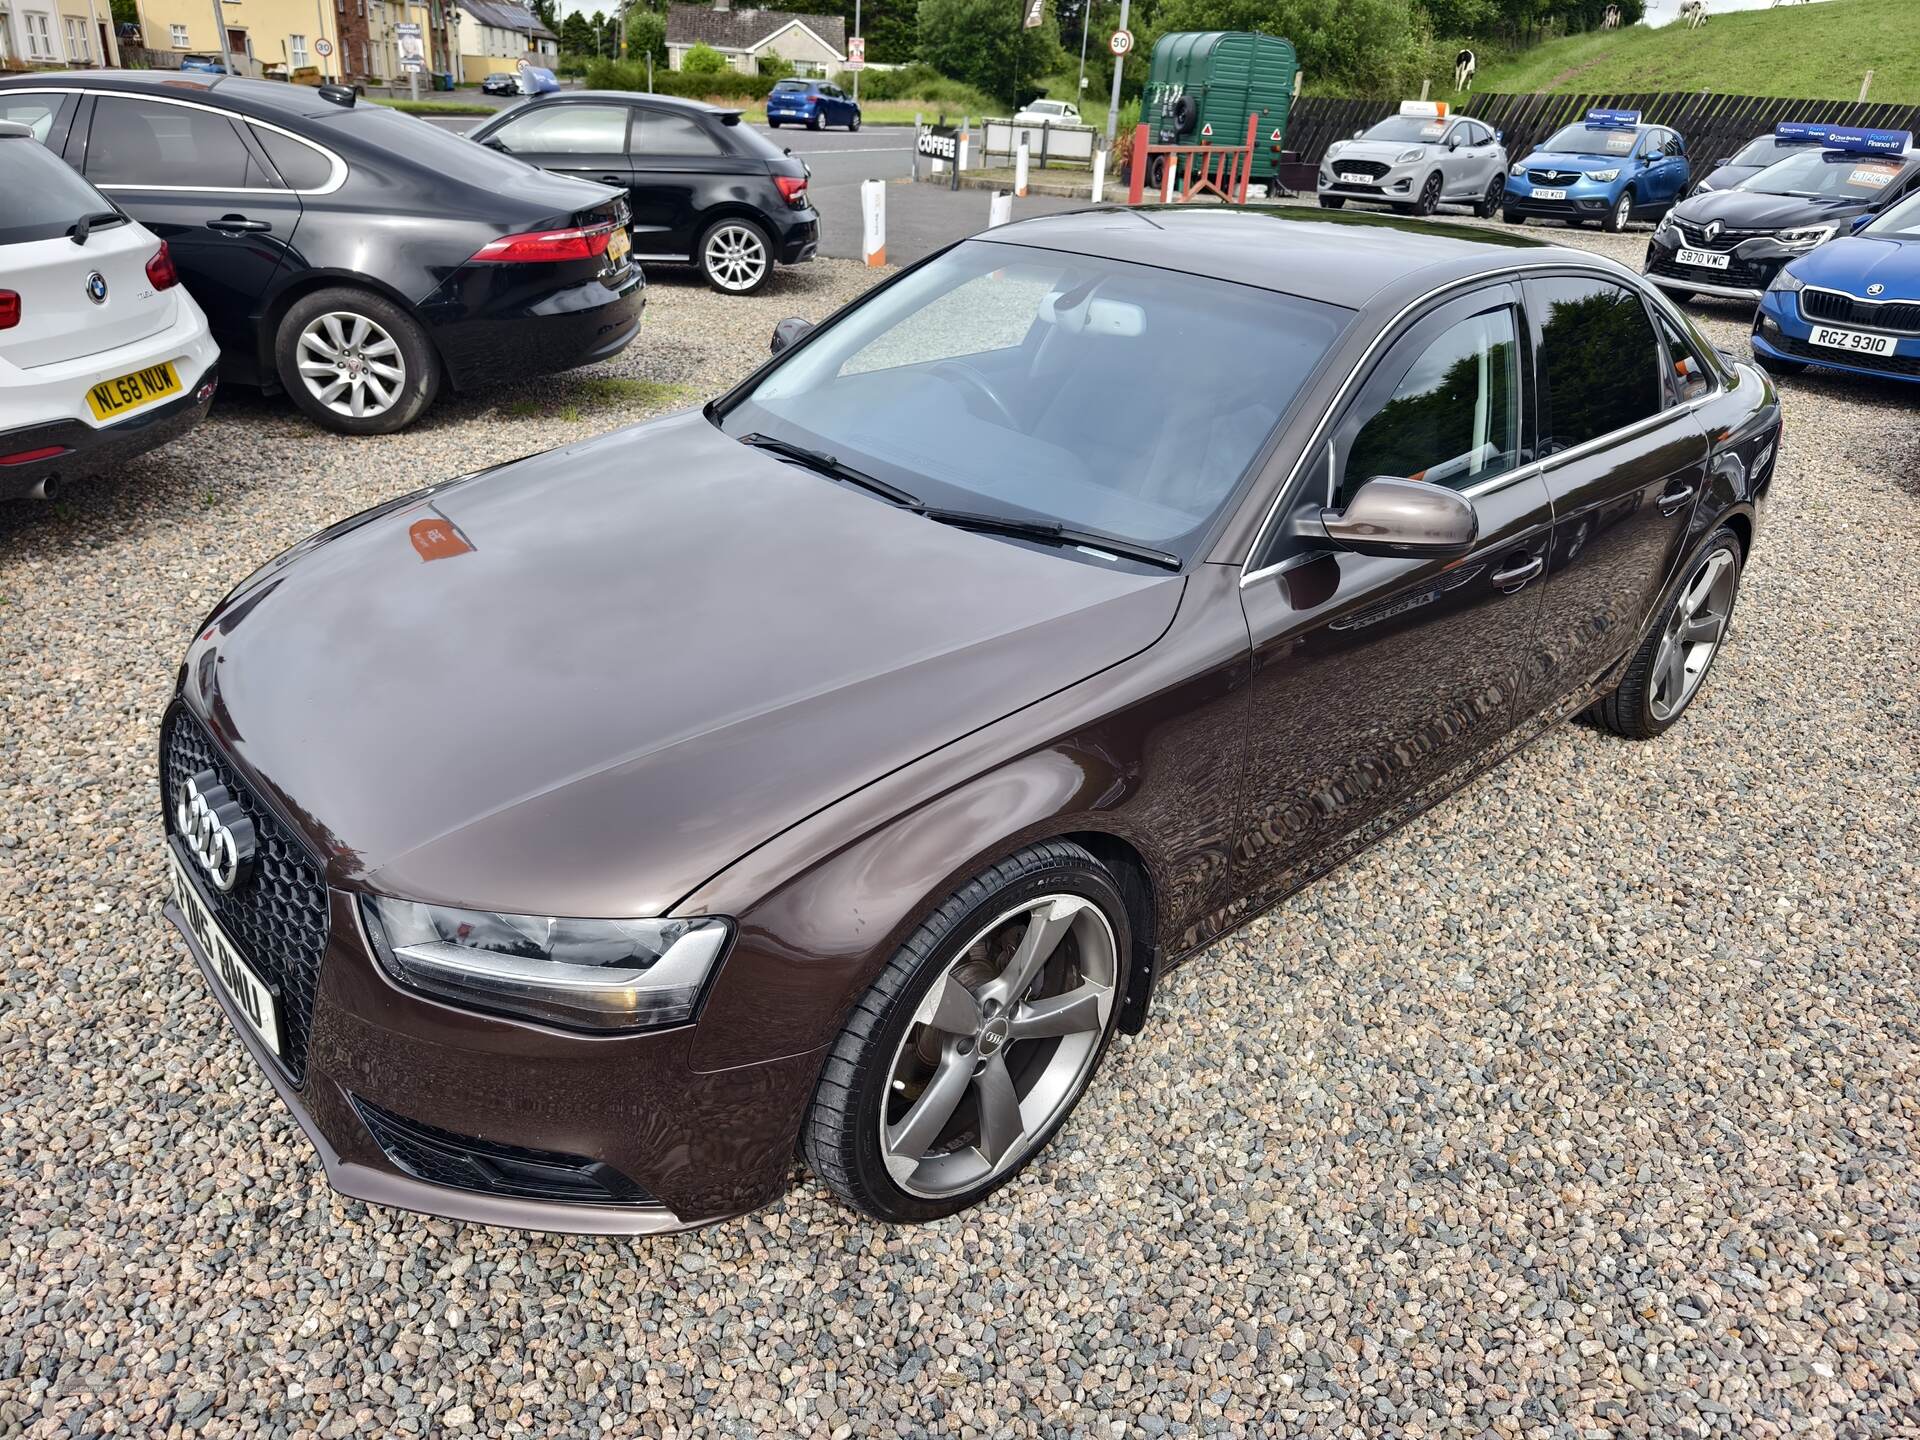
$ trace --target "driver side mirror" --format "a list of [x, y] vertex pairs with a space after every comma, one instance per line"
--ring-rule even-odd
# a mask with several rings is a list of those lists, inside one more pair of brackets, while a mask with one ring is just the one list
[[1718, 158], [1713, 162], [1716, 167], [1723, 166], [1731, 163], [1731, 157], [1727, 157], [1723, 156]]
[[1323, 508], [1320, 518], [1329, 542], [1342, 549], [1362, 555], [1397, 557], [1440, 557], [1464, 554], [1477, 539], [1477, 515], [1470, 501], [1446, 486], [1381, 475], [1364, 483], [1342, 512]]
[[1873, 221], [1876, 217], [1876, 213], [1871, 211], [1857, 216], [1849, 224], [1849, 234], [1857, 233]]
[[812, 322], [799, 317], [790, 317], [775, 325], [770, 344], [770, 354], [779, 355], [805, 338], [814, 329]]
[[1446, 144], [1449, 150], [1455, 150], [1459, 149], [1462, 143], [1462, 137], [1456, 132], [1448, 137]]

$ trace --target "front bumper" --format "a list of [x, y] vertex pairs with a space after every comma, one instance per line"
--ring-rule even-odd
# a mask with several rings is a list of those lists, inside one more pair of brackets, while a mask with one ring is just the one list
[[1766, 293], [1780, 269], [1790, 260], [1808, 252], [1786, 248], [1767, 235], [1746, 238], [1724, 248], [1706, 244], [1688, 247], [1727, 255], [1727, 268], [1683, 265], [1675, 258], [1682, 242], [1669, 230], [1657, 231], [1650, 240], [1642, 268], [1646, 278], [1667, 291], [1757, 301]]
[[[1584, 179], [1562, 185], [1535, 184], [1529, 177], [1509, 174], [1502, 203], [1503, 211], [1529, 217], [1569, 220], [1602, 220], [1610, 212], [1620, 195], [1631, 183], [1630, 175], [1606, 182]], [[1543, 189], [1564, 191], [1564, 198], [1542, 199], [1536, 192]]]
[[[1432, 169], [1432, 162], [1424, 160], [1383, 166], [1378, 162], [1348, 162], [1365, 168], [1347, 173], [1369, 173], [1368, 184], [1341, 180], [1342, 168], [1338, 160], [1331, 157], [1323, 161], [1317, 177], [1317, 194], [1325, 197], [1390, 204], [1411, 204], [1417, 197], [1416, 181]], [[1375, 170], [1381, 171], [1378, 175], [1370, 175]]]
[[[1920, 336], [1889, 335], [1895, 342], [1892, 355], [1872, 356], [1812, 344], [1810, 338], [1814, 325], [1800, 314], [1797, 295], [1769, 290], [1755, 312], [1750, 346], [1760, 360], [1773, 359], [1799, 364], [1809, 364], [1860, 375], [1909, 383], [1920, 383]], [[1860, 331], [1866, 327], [1835, 323], [1835, 328]]]
[[0, 500], [26, 496], [48, 482], [64, 483], [106, 472], [146, 452], [166, 444], [202, 421], [208, 412], [217, 388], [217, 368], [210, 362], [189, 380], [183, 360], [175, 362], [182, 379], [181, 394], [165, 403], [147, 407], [107, 426], [72, 417], [0, 432], [0, 456], [53, 448], [59, 452], [43, 459], [13, 464], [0, 464]]

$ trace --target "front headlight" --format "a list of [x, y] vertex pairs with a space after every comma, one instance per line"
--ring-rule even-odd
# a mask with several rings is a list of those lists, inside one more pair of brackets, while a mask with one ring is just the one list
[[1327, 146], [1324, 152], [1324, 158], [1331, 158], [1341, 152], [1346, 142], [1340, 141], [1335, 141]]
[[600, 1031], [651, 1028], [681, 1023], [691, 1018], [705, 982], [727, 944], [731, 927], [722, 919], [595, 920], [503, 914], [450, 908], [369, 896], [361, 908], [378, 958], [398, 982], [435, 997], [550, 1023]]
[[1527, 168], [1525, 162], [1516, 162], [1512, 165], [1509, 173], [1513, 177], [1523, 177], [1526, 173]]
[[1785, 293], [1793, 293], [1804, 289], [1804, 281], [1793, 275], [1787, 267], [1783, 266], [1775, 275], [1769, 287], [1770, 290]]
[[1616, 179], [1620, 172], [1618, 167], [1604, 168], [1585, 172], [1587, 178], [1594, 181], [1603, 182], [1610, 182]]
[[1403, 164], [1420, 160], [1424, 155], [1424, 149], [1420, 147], [1414, 147], [1403, 152], [1396, 157], [1395, 164]]
[[1779, 231], [1776, 235], [1777, 242], [1786, 247], [1797, 249], [1810, 249], [1825, 241], [1834, 233], [1834, 226], [1820, 226]]

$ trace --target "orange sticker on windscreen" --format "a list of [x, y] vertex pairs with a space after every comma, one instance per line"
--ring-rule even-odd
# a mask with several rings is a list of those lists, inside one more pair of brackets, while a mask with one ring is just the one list
[[1902, 167], [1896, 164], [1868, 164], [1857, 165], [1848, 176], [1848, 185], [1874, 189], [1883, 188], [1899, 175]]

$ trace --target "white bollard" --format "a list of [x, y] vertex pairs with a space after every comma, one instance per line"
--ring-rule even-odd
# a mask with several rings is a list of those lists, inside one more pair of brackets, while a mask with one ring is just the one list
[[995, 192], [991, 195], [988, 224], [988, 228], [994, 228], [1009, 222], [1011, 218], [1011, 195], [1004, 192]]
[[1162, 203], [1171, 204], [1173, 199], [1177, 162], [1176, 157], [1170, 155], [1165, 158], [1163, 170]]
[[885, 183], [877, 179], [868, 179], [861, 183], [861, 200], [863, 215], [863, 254], [868, 267], [885, 266]]
[[1107, 153], [1104, 148], [1096, 148], [1093, 157], [1093, 164], [1091, 198], [1092, 203], [1097, 204], [1102, 203]]
[[1014, 194], [1022, 198], [1026, 198], [1028, 190], [1029, 147], [1023, 135], [1016, 151], [1014, 181]]
[[963, 172], [969, 167], [970, 141], [970, 119], [964, 123], [959, 137], [957, 168]]

